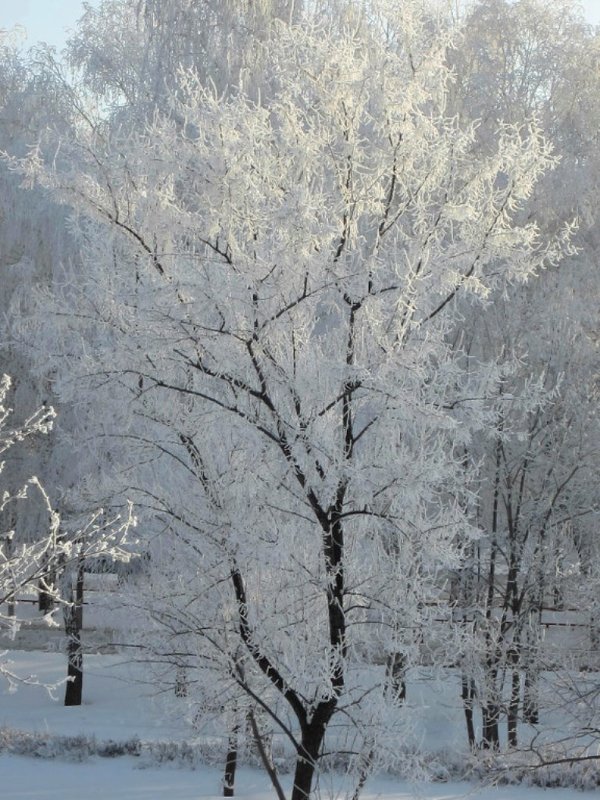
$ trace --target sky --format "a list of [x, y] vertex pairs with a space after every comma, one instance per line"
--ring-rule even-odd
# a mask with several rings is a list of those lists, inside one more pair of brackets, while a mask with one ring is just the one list
[[[17, 25], [22, 25], [27, 31], [26, 45], [29, 46], [38, 42], [44, 41], [55, 46], [59, 49], [64, 45], [68, 34], [66, 29], [75, 27], [76, 22], [83, 12], [83, 0], [0, 0], [0, 29], [10, 29]], [[101, 0], [87, 0], [92, 5], [98, 5]]]
[[590, 22], [594, 24], [600, 24], [600, 0], [586, 0], [582, 3], [587, 17]]
[[[46, 41], [60, 49], [64, 44], [67, 37], [66, 29], [73, 27], [83, 10], [83, 0], [0, 0], [0, 28], [9, 29], [18, 24], [24, 25], [28, 33], [26, 44], [30, 45], [40, 41]], [[588, 20], [594, 24], [600, 24], [600, 0], [581, 0]], [[87, 0], [93, 5], [97, 5], [101, 0]]]

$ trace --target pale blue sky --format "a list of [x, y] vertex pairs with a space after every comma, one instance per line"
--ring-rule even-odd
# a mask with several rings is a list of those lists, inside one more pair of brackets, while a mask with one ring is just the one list
[[[82, 12], [83, 0], [0, 0], [0, 28], [11, 28], [18, 23], [22, 25], [28, 30], [27, 44], [33, 44], [39, 41], [45, 41], [58, 47], [62, 47], [67, 36], [66, 29], [74, 26]], [[600, 24], [600, 0], [582, 0], [582, 4], [591, 23]], [[87, 0], [93, 5], [97, 4], [100, 0]]]
[[[18, 24], [24, 26], [27, 32], [26, 46], [43, 41], [61, 48], [64, 44], [68, 35], [66, 29], [74, 27], [78, 19], [83, 12], [83, 0], [0, 0], [0, 28], [9, 29]], [[92, 5], [98, 5], [99, 0], [87, 0]]]
[[584, 0], [583, 5], [587, 16], [590, 21], [595, 24], [600, 24], [600, 0]]

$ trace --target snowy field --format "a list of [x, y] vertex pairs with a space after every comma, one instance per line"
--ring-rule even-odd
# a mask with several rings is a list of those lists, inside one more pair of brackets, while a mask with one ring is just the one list
[[[27, 686], [11, 693], [4, 685], [0, 699], [0, 730], [5, 746], [19, 736], [32, 736], [38, 743], [38, 756], [0, 755], [1, 797], [5, 800], [91, 800], [191, 800], [221, 796], [222, 770], [215, 766], [203, 766], [196, 761], [187, 765], [182, 759], [157, 766], [143, 751], [139, 756], [100, 757], [86, 753], [85, 748], [63, 752], [56, 737], [80, 737], [83, 742], [93, 739], [96, 743], [134, 741], [180, 745], [190, 738], [190, 729], [181, 718], [165, 714], [167, 705], [172, 706], [172, 697], [153, 695], [138, 666], [126, 663], [120, 655], [86, 656], [85, 670], [84, 705], [66, 709], [62, 704], [62, 687], [57, 688], [57, 699], [53, 700], [42, 687]], [[596, 794], [563, 789], [544, 789], [515, 786], [483, 787], [461, 783], [411, 784], [391, 778], [377, 777], [369, 782], [362, 796], [366, 800], [406, 800], [410, 799], [443, 800], [465, 797], [481, 800], [575, 800]], [[60, 680], [64, 672], [64, 656], [52, 653], [14, 651], [9, 655], [18, 674], [35, 673], [41, 681], [51, 683]], [[236, 795], [251, 800], [271, 800], [273, 794], [266, 776], [258, 769], [239, 768], [236, 783]], [[449, 724], [448, 709], [441, 694], [438, 702], [430, 704], [427, 727], [431, 735], [436, 726], [443, 742], [457, 733]], [[319, 790], [321, 798], [344, 798], [345, 794], [336, 794], [333, 781], [322, 775]], [[289, 778], [282, 781], [289, 789]]]
[[[138, 768], [133, 758], [107, 759], [75, 764], [5, 756], [0, 758], [0, 770], [3, 800], [144, 800], [195, 800], [220, 797], [220, 772], [214, 768], [204, 768], [196, 770], [164, 768]], [[597, 793], [560, 789], [547, 789], [511, 786], [478, 788], [461, 783], [411, 785], [392, 780], [379, 778], [369, 782], [360, 800], [470, 800], [582, 800], [597, 797]], [[266, 777], [256, 770], [240, 769], [237, 784], [236, 796], [249, 800], [272, 800], [274, 795]], [[320, 790], [323, 798], [332, 797], [324, 785]], [[283, 781], [284, 788], [289, 788], [289, 782]]]

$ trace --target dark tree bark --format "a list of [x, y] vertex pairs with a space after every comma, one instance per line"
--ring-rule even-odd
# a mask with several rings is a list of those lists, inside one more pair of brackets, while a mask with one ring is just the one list
[[67, 678], [64, 706], [77, 706], [82, 704], [83, 674], [83, 656], [81, 642], [81, 633], [83, 625], [84, 570], [84, 560], [79, 557], [76, 578], [75, 594], [69, 577], [70, 596], [66, 598], [68, 602], [64, 609], [65, 631], [67, 638]]
[[525, 722], [535, 725], [539, 723], [539, 708], [537, 694], [537, 676], [534, 668], [530, 668], [526, 671], [525, 678], [524, 691], [523, 714]]
[[404, 655], [398, 652], [395, 652], [388, 656], [386, 664], [386, 674], [388, 694], [391, 699], [401, 704], [406, 700], [406, 685], [405, 681], [406, 671], [406, 659]]
[[482, 734], [482, 749], [490, 749], [495, 750], [499, 749], [499, 724], [500, 710], [497, 703], [488, 703], [483, 707], [482, 712], [483, 729]]
[[291, 800], [309, 800], [316, 769], [327, 726], [337, 704], [333, 701], [327, 701], [319, 704], [312, 719], [311, 723], [302, 726], [302, 732], [300, 746], [298, 750]]
[[41, 613], [46, 614], [52, 610], [54, 606], [54, 599], [51, 593], [47, 591], [47, 587], [51, 585], [55, 581], [55, 576], [49, 573], [45, 578], [41, 579], [38, 584], [38, 609]]
[[181, 698], [187, 697], [188, 693], [187, 673], [185, 667], [181, 666], [176, 669], [174, 692], [175, 696]]
[[462, 689], [461, 693], [465, 718], [469, 746], [472, 751], [476, 748], [476, 741], [473, 717], [473, 706], [475, 698], [475, 683], [473, 679], [464, 674], [462, 676]]
[[[11, 535], [7, 534], [4, 538], [4, 551], [9, 561], [13, 553], [13, 541]], [[11, 594], [6, 596], [7, 608], [7, 614], [10, 618], [15, 616], [15, 594]], [[10, 516], [9, 523], [9, 529], [14, 531], [15, 526], [14, 517]]]
[[235, 723], [230, 732], [228, 740], [228, 748], [225, 761], [225, 768], [223, 784], [223, 797], [234, 797], [235, 777], [237, 765], [239, 724]]
[[510, 747], [518, 747], [518, 717], [520, 701], [521, 681], [520, 671], [516, 668], [512, 670], [511, 681], [511, 695], [507, 717], [507, 740]]
[[593, 610], [590, 615], [590, 643], [591, 649], [593, 653], [597, 652], [600, 648], [600, 620]]

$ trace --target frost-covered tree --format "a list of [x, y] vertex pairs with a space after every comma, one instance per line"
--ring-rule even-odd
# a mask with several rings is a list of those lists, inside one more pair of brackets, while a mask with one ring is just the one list
[[[45, 357], [46, 346], [35, 342], [16, 326], [32, 315], [37, 307], [37, 292], [65, 279], [66, 273], [77, 264], [76, 250], [67, 228], [67, 213], [42, 190], [28, 191], [21, 187], [21, 178], [4, 160], [0, 165], [0, 355], [1, 370], [11, 375], [13, 403], [17, 408], [32, 408], [55, 403], [52, 366]], [[48, 56], [42, 49], [22, 55], [12, 45], [10, 36], [0, 37], [0, 151], [21, 158], [39, 137], [40, 131], [51, 127], [57, 137], [68, 128], [73, 113], [58, 72], [50, 70]], [[77, 463], [64, 454], [73, 452], [72, 442], [65, 446], [63, 432], [73, 427], [73, 411], [63, 407], [52, 437], [31, 439], [13, 453], [2, 477], [6, 488], [15, 491], [34, 473], [50, 491], [55, 505], [61, 504], [62, 489], [77, 477]], [[14, 524], [17, 540], [33, 542], [40, 531], [44, 532], [47, 525], [47, 510], [39, 495], [20, 507]], [[57, 153], [53, 146], [52, 157]]]
[[151, 117], [157, 107], [164, 110], [169, 107], [171, 97], [179, 91], [179, 70], [193, 69], [209, 81], [221, 93], [237, 87], [252, 93], [260, 83], [264, 48], [256, 47], [257, 41], [264, 45], [271, 33], [271, 22], [276, 19], [292, 22], [302, 16], [302, 0], [208, 0], [104, 0], [95, 7], [87, 7], [68, 45], [69, 62], [79, 73], [86, 88], [108, 100], [121, 121]]
[[[57, 519], [54, 515], [47, 496], [36, 477], [32, 477], [14, 493], [4, 488], [0, 500], [0, 513], [2, 521], [0, 560], [0, 603], [4, 607], [0, 615], [0, 623], [4, 629], [14, 630], [17, 623], [15, 609], [18, 592], [47, 578], [52, 569], [57, 531]], [[0, 384], [0, 454], [4, 455], [11, 447], [33, 435], [48, 432], [51, 428], [55, 414], [52, 408], [42, 408], [17, 427], [6, 429], [12, 409], [6, 405], [7, 397], [11, 384], [8, 376], [3, 375]], [[16, 517], [14, 509], [18, 502], [26, 500], [28, 493], [38, 490], [48, 511], [48, 525], [49, 535], [34, 544], [22, 544], [14, 541], [14, 524]], [[1, 464], [3, 472], [5, 464], [4, 459]]]
[[598, 166], [594, 136], [598, 91], [597, 42], [574, 3], [563, 0], [525, 0], [513, 4], [501, 0], [474, 5], [462, 47], [451, 55], [457, 75], [452, 101], [462, 117], [479, 117], [478, 145], [486, 150], [501, 119], [515, 123], [534, 114], [552, 138], [561, 161], [556, 169], [544, 176], [523, 213], [536, 216], [546, 236], [569, 218], [578, 219], [577, 252], [523, 290], [492, 293], [494, 313], [474, 314], [461, 332], [472, 359], [494, 356], [505, 367], [495, 403], [497, 424], [470, 446], [464, 458], [479, 465], [478, 499], [472, 513], [485, 535], [465, 566], [457, 602], [468, 610], [462, 620], [473, 626], [476, 679], [466, 676], [463, 686], [471, 745], [476, 741], [471, 718], [473, 705], [481, 706], [483, 742], [488, 746], [499, 745], [499, 719], [507, 719], [509, 745], [516, 746], [518, 719], [531, 723], [538, 717], [537, 676], [543, 667], [570, 668], [574, 665], [566, 647], [548, 663], [544, 645], [544, 609], [557, 605], [581, 607], [572, 592], [582, 565], [579, 541], [591, 542], [598, 511], [597, 464], [599, 442], [596, 412], [598, 356], [594, 341], [597, 274], [596, 218], [592, 208]]
[[465, 509], [465, 462], [462, 453], [476, 432], [495, 423], [486, 401], [495, 394], [501, 372], [496, 355], [472, 367], [451, 336], [468, 308], [479, 308], [495, 291], [524, 282], [563, 255], [568, 232], [543, 240], [535, 223], [520, 214], [541, 176], [555, 164], [549, 145], [533, 122], [501, 125], [486, 151], [477, 147], [476, 128], [448, 112], [453, 77], [446, 60], [453, 34], [424, 3], [377, 0], [366, 10], [357, 3], [337, 3], [335, 19], [319, 9], [305, 11], [299, 21], [269, 19], [270, 30], [248, 33], [247, 51], [259, 53], [265, 92], [234, 85], [225, 95], [193, 69], [181, 69], [166, 102], [147, 125], [120, 126], [86, 116], [62, 142], [54, 170], [37, 148], [19, 165], [27, 181], [43, 185], [75, 209], [74, 231], [80, 238], [85, 271], [66, 293], [67, 324], [43, 335], [70, 353], [69, 376], [58, 389], [66, 399], [74, 377], [99, 425], [92, 457], [104, 448], [119, 465], [120, 482], [108, 477], [100, 491], [111, 496], [133, 489], [146, 513], [153, 568], [161, 570], [144, 604], [169, 640], [159, 656], [195, 672], [201, 687], [218, 686], [221, 706], [234, 707], [242, 695], [253, 709], [261, 708], [296, 751], [293, 800], [308, 799], [324, 752], [347, 751], [355, 774], [394, 759], [390, 734], [402, 716], [396, 671], [382, 664], [411, 663], [423, 641], [426, 624], [469, 543], [480, 535]]
[[[101, 556], [128, 560], [129, 554], [124, 547], [128, 530], [134, 521], [131, 513], [121, 519], [103, 520], [97, 514], [76, 530], [69, 530], [53, 508], [48, 494], [36, 476], [31, 476], [26, 483], [15, 491], [9, 491], [3, 485], [0, 497], [0, 634], [11, 637], [27, 622], [20, 613], [19, 601], [28, 593], [36, 592], [41, 586], [57, 608], [62, 606], [68, 616], [75, 603], [70, 588], [73, 582], [73, 574], [86, 559]], [[7, 404], [11, 382], [5, 374], [0, 381], [0, 454], [3, 459], [0, 463], [0, 479], [6, 463], [16, 449], [31, 438], [36, 439], [50, 431], [56, 415], [52, 407], [43, 407], [20, 423], [12, 424], [13, 409]], [[14, 523], [19, 508], [30, 502], [33, 494], [38, 495], [47, 513], [45, 528], [33, 542], [20, 541], [15, 535]], [[79, 702], [81, 702], [81, 681], [83, 673], [81, 649], [79, 640], [77, 649], [69, 641], [69, 662], [67, 694], [72, 694], [74, 688], [79, 691]], [[20, 681], [36, 682], [34, 677], [25, 678], [13, 674], [5, 662], [0, 661], [0, 674], [14, 686]], [[49, 625], [55, 625], [51, 611], [45, 616]]]
[[[551, 295], [547, 293], [550, 275], [527, 292], [527, 304], [514, 297], [508, 305], [498, 300], [480, 332], [482, 342], [493, 332], [490, 347], [499, 348], [502, 343], [508, 356], [494, 404], [498, 424], [471, 444], [467, 455], [481, 465], [476, 480], [479, 489], [472, 513], [485, 536], [472, 548], [471, 558], [462, 565], [455, 603], [466, 610], [461, 622], [469, 624], [474, 635], [471, 654], [475, 659], [476, 704], [483, 710], [482, 740], [489, 746], [499, 746], [499, 719], [507, 719], [509, 745], [517, 746], [517, 721], [537, 722], [542, 698], [536, 698], [538, 674], [545, 668], [572, 668], [574, 659], [566, 646], [550, 655], [544, 644], [543, 620], [548, 618], [547, 610], [581, 607], [574, 594], [581, 565], [575, 530], [582, 534], [597, 517], [596, 467], [599, 441], [593, 384], [598, 355], [580, 327], [569, 323], [570, 298], [563, 290], [570, 285], [569, 275], [554, 274]], [[532, 335], [532, 323], [548, 320], [542, 327], [543, 335]]]

